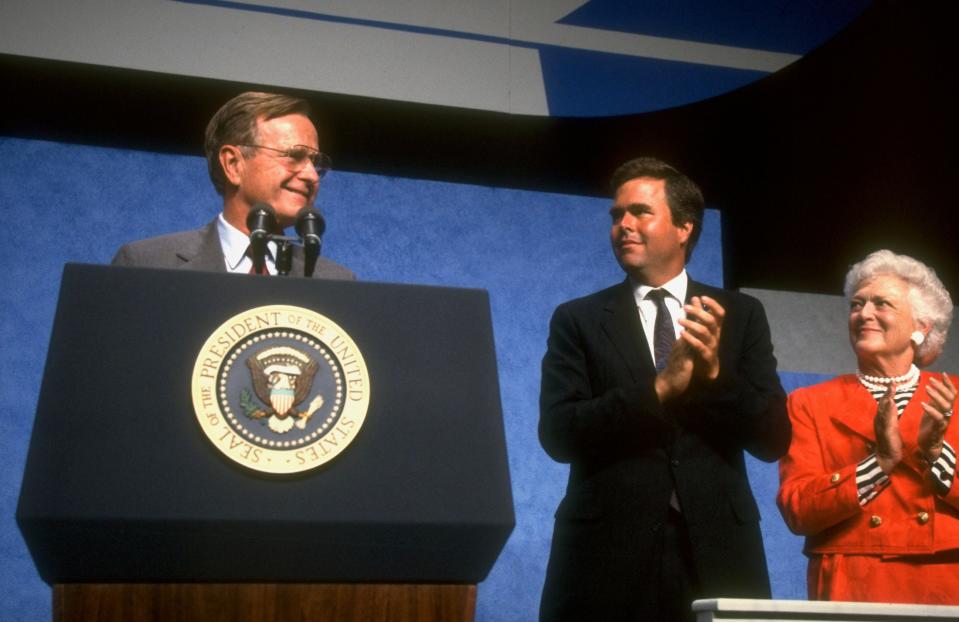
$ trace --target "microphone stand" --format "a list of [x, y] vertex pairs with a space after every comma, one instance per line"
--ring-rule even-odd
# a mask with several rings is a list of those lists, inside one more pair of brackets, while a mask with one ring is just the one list
[[305, 208], [297, 215], [296, 230], [299, 237], [293, 237], [270, 232], [276, 225], [275, 213], [272, 207], [262, 203], [255, 206], [247, 218], [247, 225], [250, 230], [250, 247], [255, 274], [267, 274], [265, 263], [267, 245], [270, 240], [277, 244], [277, 251], [274, 263], [279, 276], [288, 276], [292, 268], [292, 255], [294, 243], [299, 243], [304, 250], [304, 277], [312, 277], [322, 244], [322, 234], [325, 228], [325, 222], [321, 214], [311, 207]]
[[[298, 238], [289, 236], [270, 233], [263, 240], [264, 252], [267, 242], [272, 241], [276, 243], [276, 255], [274, 262], [278, 276], [288, 276], [292, 267], [292, 258], [293, 244], [299, 241]], [[265, 251], [260, 257], [265, 259]]]
[[304, 276], [308, 278], [311, 277], [314, 271], [320, 251], [321, 242], [318, 241], [318, 237], [310, 240], [304, 240]]
[[275, 264], [277, 270], [277, 274], [284, 276], [288, 275], [292, 266], [292, 245], [290, 241], [285, 239], [277, 241], [277, 254]]
[[308, 278], [312, 276], [319, 256], [322, 244], [322, 236], [326, 227], [325, 220], [320, 212], [311, 206], [306, 206], [299, 211], [296, 217], [295, 227], [296, 233], [300, 236], [304, 249], [304, 276]]
[[254, 273], [260, 275], [267, 274], [265, 259], [267, 243], [271, 236], [270, 231], [276, 227], [276, 216], [275, 211], [270, 205], [261, 202], [253, 205], [246, 218], [246, 224], [249, 231], [250, 250]]

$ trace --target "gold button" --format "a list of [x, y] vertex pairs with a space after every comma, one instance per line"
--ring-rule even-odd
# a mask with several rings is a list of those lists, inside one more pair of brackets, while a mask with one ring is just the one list
[[873, 515], [870, 520], [870, 523], [872, 527], [877, 527], [881, 525], [882, 523], [882, 519], [881, 517], [877, 515]]
[[929, 521], [930, 517], [928, 513], [924, 511], [918, 513], [917, 517], [920, 524], [925, 524]]
[[840, 479], [840, 474], [838, 473], [833, 473], [830, 478], [830, 482], [833, 483], [837, 483]]

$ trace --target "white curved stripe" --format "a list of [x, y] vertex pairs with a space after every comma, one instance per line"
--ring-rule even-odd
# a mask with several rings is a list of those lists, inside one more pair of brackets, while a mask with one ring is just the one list
[[560, 24], [555, 22], [584, 4], [587, 0], [492, 0], [481, 2], [466, 0], [409, 0], [405, 2], [384, 3], [380, 0], [340, 0], [319, 2], [307, 0], [236, 0], [240, 3], [255, 6], [267, 6], [354, 19], [372, 20], [400, 25], [440, 29], [472, 35], [499, 37], [525, 43], [547, 45], [591, 51], [764, 72], [773, 72], [799, 59], [800, 55], [670, 38], [635, 34]]
[[[554, 22], [581, 4], [582, 0], [491, 0], [480, 2], [463, 0], [349, 1], [262, 0], [249, 3], [380, 22], [382, 27], [328, 21], [172, 1], [144, 0], [1, 0], [0, 5], [0, 53], [308, 90], [511, 113], [549, 115], [538, 45], [556, 45], [570, 48], [769, 72], [791, 61], [795, 56], [562, 25]], [[428, 30], [421, 32], [390, 29], [390, 23]], [[510, 37], [526, 44], [509, 45]]]

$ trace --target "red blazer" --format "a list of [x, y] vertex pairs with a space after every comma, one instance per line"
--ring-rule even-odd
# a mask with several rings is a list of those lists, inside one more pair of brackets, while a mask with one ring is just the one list
[[[857, 463], [875, 450], [874, 418], [878, 403], [853, 375], [845, 375], [811, 387], [798, 389], [789, 396], [788, 406], [793, 432], [791, 447], [780, 463], [780, 486], [777, 502], [785, 521], [794, 533], [807, 536], [804, 551], [808, 554], [840, 553], [849, 554], [928, 554], [959, 547], [959, 482], [954, 482], [947, 497], [942, 499], [934, 493], [928, 468], [922, 459], [917, 444], [918, 427], [923, 412], [919, 402], [928, 400], [926, 386], [932, 374], [923, 372], [916, 392], [900, 417], [900, 429], [904, 445], [904, 458], [890, 475], [890, 485], [864, 506], [859, 505], [855, 474]], [[946, 439], [954, 449], [959, 450], [959, 426], [953, 424], [947, 429]]]

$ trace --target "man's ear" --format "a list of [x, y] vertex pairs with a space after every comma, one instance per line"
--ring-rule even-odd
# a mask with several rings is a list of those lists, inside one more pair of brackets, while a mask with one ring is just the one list
[[691, 220], [677, 226], [677, 228], [679, 231], [679, 239], [681, 246], [685, 247], [686, 246], [695, 226]]
[[220, 147], [219, 156], [219, 160], [226, 179], [232, 186], [239, 186], [243, 178], [244, 166], [244, 158], [242, 153], [238, 147], [230, 145], [224, 145]]

